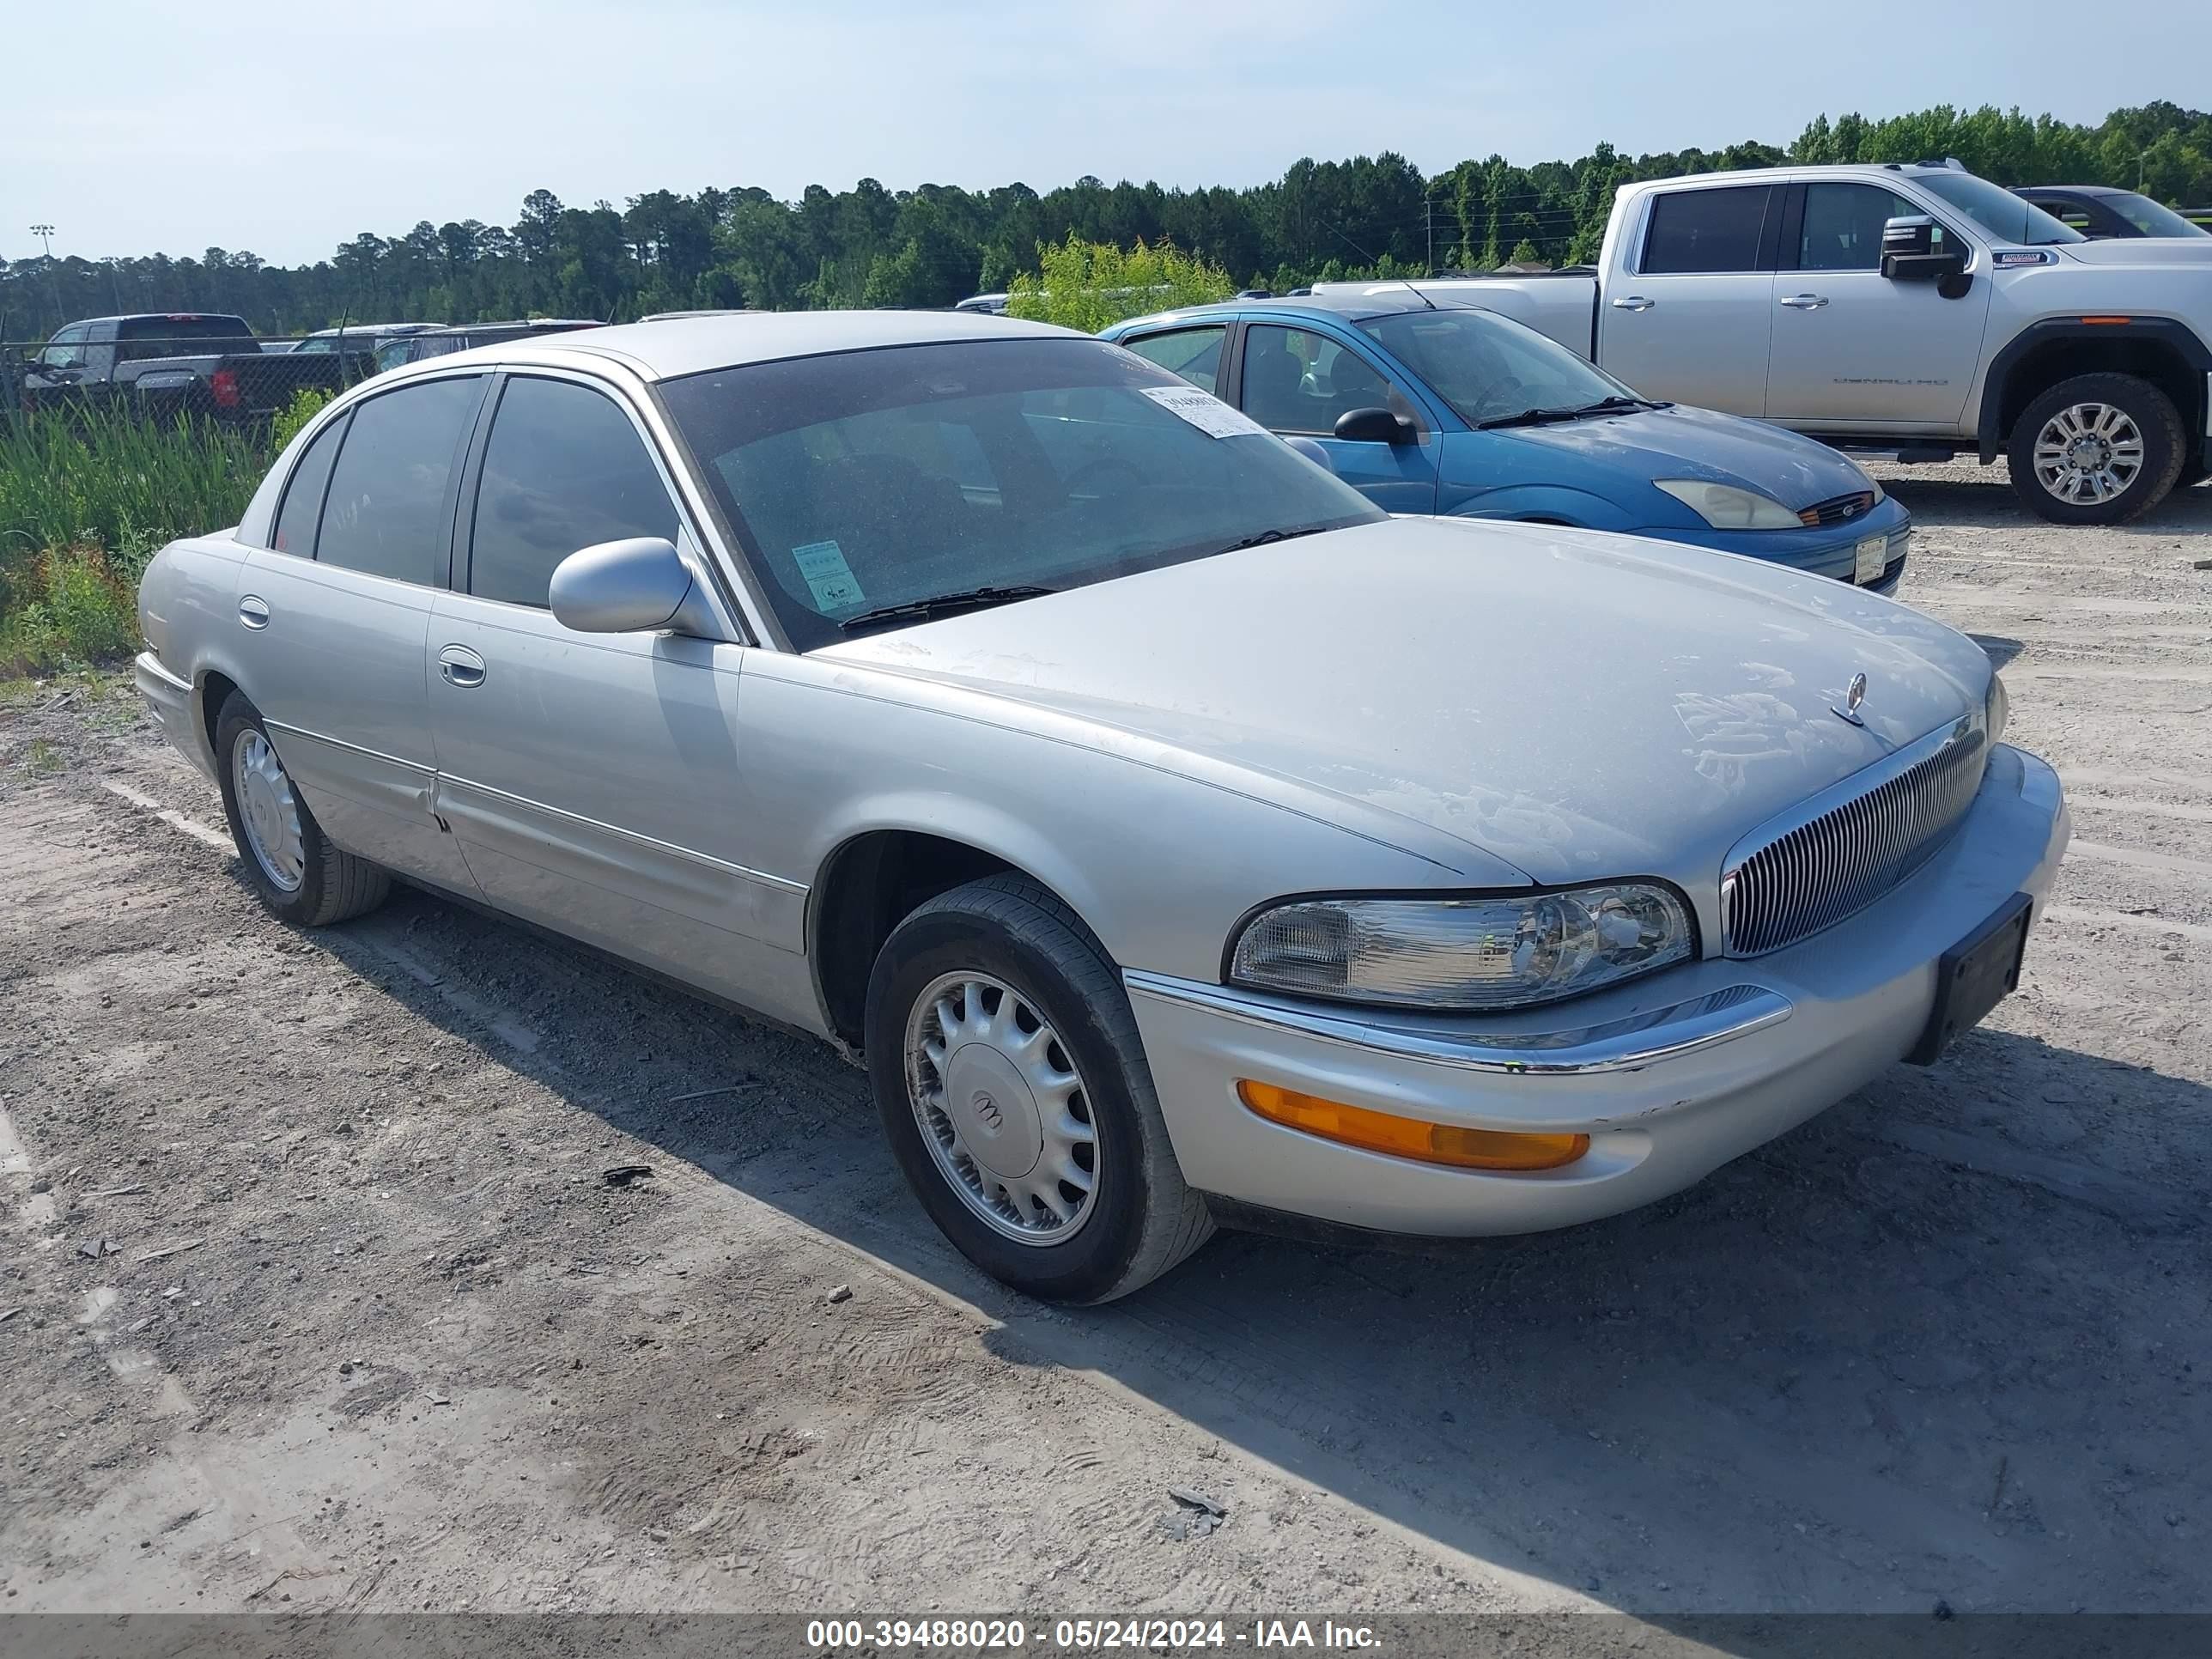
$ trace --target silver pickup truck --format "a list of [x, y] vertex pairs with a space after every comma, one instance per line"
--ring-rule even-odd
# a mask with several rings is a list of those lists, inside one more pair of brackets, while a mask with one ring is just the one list
[[1471, 304], [1511, 316], [1588, 356], [1641, 392], [1776, 422], [1843, 447], [1929, 461], [1973, 452], [1985, 465], [2003, 452], [2018, 495], [2038, 514], [2062, 523], [2112, 523], [2131, 519], [2206, 474], [2212, 446], [2212, 239], [2091, 241], [2019, 197], [1948, 163], [1735, 171], [1626, 185], [1619, 191], [1596, 270], [1424, 282], [1420, 290], [1437, 303]]

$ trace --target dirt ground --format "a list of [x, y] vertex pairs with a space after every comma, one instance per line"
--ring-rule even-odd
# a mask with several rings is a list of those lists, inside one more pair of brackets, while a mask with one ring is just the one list
[[[1975, 633], [2007, 665], [2014, 737], [2063, 769], [2077, 836], [2019, 994], [1936, 1068], [1903, 1069], [1677, 1199], [1609, 1223], [1431, 1258], [1340, 1253], [1228, 1235], [1149, 1292], [1100, 1312], [1060, 1313], [981, 1281], [927, 1226], [878, 1140], [861, 1076], [821, 1047], [696, 1003], [583, 951], [411, 892], [361, 923], [310, 936], [268, 920], [238, 878], [213, 788], [169, 751], [113, 678], [0, 690], [0, 1610], [1121, 1611], [1620, 1609], [1654, 1618], [1694, 1610], [2212, 1610], [2212, 486], [2120, 531], [2063, 531], [2024, 518], [1995, 475], [1966, 467], [1886, 471], [1920, 525], [1903, 598]], [[1169, 1490], [1202, 1492], [1228, 1511], [1209, 1534]]]

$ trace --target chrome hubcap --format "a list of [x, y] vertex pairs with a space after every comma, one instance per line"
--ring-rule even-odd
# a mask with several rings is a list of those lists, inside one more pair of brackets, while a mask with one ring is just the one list
[[1053, 1029], [1027, 1000], [1004, 981], [978, 973], [941, 975], [921, 993], [908, 1018], [905, 1046], [908, 1093], [926, 1145], [951, 1187], [970, 1210], [1000, 1234], [1024, 1243], [1045, 1246], [1064, 1241], [1089, 1219], [1097, 1194], [1097, 1133], [1082, 1081]]
[[304, 875], [303, 834], [298, 801], [275, 750], [261, 732], [249, 727], [240, 732], [234, 746], [232, 763], [236, 799], [248, 848], [265, 876], [278, 888], [288, 892], [298, 890]]
[[2144, 442], [2136, 424], [2123, 410], [2110, 404], [2087, 403], [2064, 408], [2046, 422], [2035, 440], [2034, 466], [2039, 483], [2057, 499], [2079, 505], [2108, 502], [2125, 492], [2141, 473], [2144, 462]]

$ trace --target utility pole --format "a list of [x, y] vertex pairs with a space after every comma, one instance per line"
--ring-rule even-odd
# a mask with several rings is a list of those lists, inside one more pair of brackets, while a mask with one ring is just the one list
[[28, 227], [30, 233], [40, 238], [45, 252], [45, 259], [52, 291], [57, 308], [57, 329], [67, 320], [51, 249], [51, 237], [55, 228], [50, 223], [35, 223]]

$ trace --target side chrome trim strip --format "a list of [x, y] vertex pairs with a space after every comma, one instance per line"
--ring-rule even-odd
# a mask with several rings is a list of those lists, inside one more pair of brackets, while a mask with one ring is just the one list
[[422, 775], [427, 778], [434, 774], [434, 767], [398, 757], [320, 733], [270, 719], [264, 715], [263, 723], [272, 731], [295, 736]]
[[1130, 969], [1122, 977], [1132, 996], [1193, 1008], [1260, 1028], [1345, 1045], [1385, 1057], [1480, 1073], [1514, 1075], [1570, 1075], [1632, 1071], [1723, 1044], [1780, 1024], [1794, 1012], [1790, 1000], [1769, 988], [1747, 984], [1732, 986], [1644, 1014], [1580, 1027], [1525, 1032], [1480, 1033], [1381, 1024], [1371, 1018], [1261, 999], [1224, 987]]
[[677, 857], [725, 874], [799, 896], [805, 896], [810, 890], [807, 884], [732, 862], [691, 848], [662, 841], [620, 826], [613, 825], [452, 774], [441, 776], [441, 788], [456, 785], [491, 798], [667, 855]]

